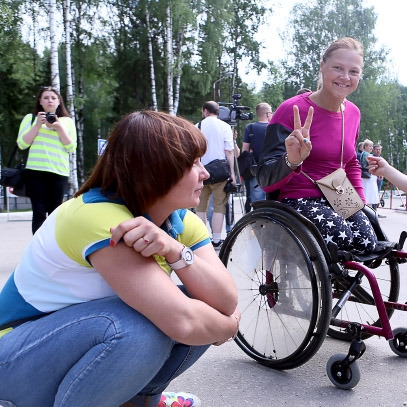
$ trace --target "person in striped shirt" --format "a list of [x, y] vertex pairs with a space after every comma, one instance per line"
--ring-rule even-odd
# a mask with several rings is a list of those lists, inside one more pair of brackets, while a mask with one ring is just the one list
[[23, 150], [29, 148], [26, 170], [24, 174], [27, 194], [30, 198], [33, 212], [32, 225], [32, 232], [35, 233], [45, 220], [48, 215], [62, 203], [67, 188], [70, 171], [69, 154], [76, 150], [77, 143], [76, 128], [64, 104], [63, 99], [59, 92], [54, 87], [42, 87], [36, 99], [33, 114], [27, 114], [23, 119], [20, 125], [17, 141], [19, 148]]

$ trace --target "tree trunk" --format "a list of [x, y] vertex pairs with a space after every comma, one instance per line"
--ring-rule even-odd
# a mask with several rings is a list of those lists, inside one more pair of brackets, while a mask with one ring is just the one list
[[151, 86], [153, 110], [156, 111], [158, 110], [158, 107], [156, 91], [155, 72], [154, 67], [154, 59], [153, 52], [152, 39], [150, 23], [150, 14], [148, 8], [148, 2], [146, 5], [146, 22], [147, 30], [148, 48], [149, 60], [150, 70]]
[[[75, 121], [74, 93], [72, 74], [71, 42], [70, 17], [70, 0], [63, 0], [63, 15], [65, 32], [66, 50], [67, 91], [67, 107], [72, 119]], [[77, 167], [76, 162], [77, 155], [75, 151], [70, 154], [70, 174], [68, 184], [68, 198], [71, 198], [78, 189]], [[78, 134], [78, 138], [83, 136]]]
[[177, 40], [177, 48], [178, 54], [177, 52], [176, 71], [175, 83], [174, 96], [174, 115], [177, 115], [178, 111], [179, 104], [180, 90], [181, 78], [183, 62], [182, 53], [183, 40], [184, 36], [184, 32], [183, 30], [179, 32]]
[[173, 40], [172, 14], [170, 5], [168, 5], [166, 9], [166, 26], [165, 30], [166, 34], [165, 38], [166, 42], [166, 54], [167, 76], [167, 84], [168, 106], [168, 113], [174, 116], [173, 95], [173, 52], [172, 48]]
[[50, 48], [51, 70], [51, 81], [52, 86], [59, 90], [60, 90], [60, 78], [59, 74], [58, 53], [58, 44], [56, 36], [56, 0], [49, 0], [49, 16], [50, 38]]

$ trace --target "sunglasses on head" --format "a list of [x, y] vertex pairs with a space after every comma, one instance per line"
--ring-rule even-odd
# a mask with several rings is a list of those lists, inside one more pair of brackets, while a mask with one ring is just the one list
[[58, 89], [50, 85], [48, 86], [41, 86], [41, 90], [50, 90], [58, 92]]

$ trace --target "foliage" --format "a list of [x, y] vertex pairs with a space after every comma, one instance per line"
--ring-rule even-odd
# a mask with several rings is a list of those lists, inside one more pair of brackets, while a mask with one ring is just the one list
[[357, 39], [363, 44], [365, 65], [363, 78], [375, 80], [383, 73], [383, 63], [387, 54], [386, 49], [375, 50], [376, 39], [373, 33], [377, 17], [373, 8], [364, 8], [361, 0], [315, 0], [306, 4], [295, 4], [288, 27], [291, 27], [284, 36], [286, 43], [291, 42], [293, 45], [284, 63], [287, 81], [297, 88], [305, 87], [316, 90], [318, 78], [319, 67], [323, 51], [336, 39], [347, 36]]
[[270, 85], [264, 85], [261, 92], [267, 92], [270, 88], [282, 90], [284, 99], [294, 96], [298, 89], [304, 87], [316, 90], [320, 63], [324, 51], [334, 40], [346, 36], [352, 37], [358, 40], [363, 44], [364, 52], [364, 61], [363, 78], [357, 90], [348, 98], [360, 108], [362, 118], [360, 132], [359, 141], [369, 138], [375, 143], [380, 142], [383, 146], [382, 155], [404, 172], [407, 164], [407, 143], [405, 139], [406, 123], [407, 116], [405, 100], [406, 89], [395, 82], [384, 78], [386, 57], [389, 51], [383, 48], [377, 48], [374, 32], [377, 16], [372, 7], [364, 7], [363, 1], [355, 0], [315, 0], [311, 2], [296, 4], [293, 8], [288, 28], [283, 36], [285, 43], [293, 45], [287, 47], [287, 56], [282, 62], [284, 81], [284, 88], [278, 87], [281, 83], [274, 75], [272, 70]]
[[[71, 0], [71, 33], [75, 115], [77, 127], [83, 132], [82, 149], [78, 157], [79, 178], [82, 183], [97, 158], [97, 138], [106, 138], [112, 126], [122, 115], [134, 110], [153, 107], [153, 87], [159, 110], [165, 110], [179, 97], [178, 113], [196, 123], [201, 117], [201, 106], [205, 101], [213, 99], [213, 84], [217, 82], [221, 101], [231, 103], [233, 92], [242, 94], [241, 104], [250, 107], [253, 113], [257, 103], [267, 101], [274, 109], [285, 99], [294, 95], [300, 86], [315, 89], [322, 51], [332, 40], [345, 35], [356, 37], [364, 44], [365, 54], [364, 79], [351, 98], [362, 111], [361, 139], [368, 137], [383, 144], [383, 155], [390, 158], [403, 170], [406, 161], [404, 144], [407, 102], [407, 90], [396, 82], [383, 78], [383, 69], [387, 51], [376, 47], [376, 39], [373, 34], [377, 16], [373, 8], [365, 7], [360, 0], [312, 0], [298, 4], [293, 8], [285, 37], [287, 57], [279, 63], [275, 61], [262, 62], [259, 57], [262, 44], [254, 39], [271, 10], [265, 6], [266, 1], [236, 0], [232, 2], [223, 0]], [[38, 86], [51, 84], [48, 17], [48, 0], [3, 0], [0, 5], [0, 151], [3, 162], [13, 147], [21, 118], [32, 109]], [[268, 79], [258, 93], [242, 81], [240, 72], [244, 65], [258, 73], [267, 69]], [[56, 25], [59, 32], [59, 60], [61, 91], [66, 99], [66, 74], [64, 35], [61, 21]], [[149, 57], [148, 33], [152, 41], [153, 79]], [[239, 141], [248, 122], [242, 120], [238, 125]], [[57, 12], [62, 16], [62, 0], [57, 0]], [[234, 76], [218, 82], [230, 70]], [[149, 28], [147, 32], [146, 7], [149, 13]]]

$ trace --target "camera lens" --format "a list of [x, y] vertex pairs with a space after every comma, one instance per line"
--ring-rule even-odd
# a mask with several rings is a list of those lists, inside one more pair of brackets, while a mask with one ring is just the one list
[[48, 112], [47, 114], [46, 112], [46, 120], [51, 124], [53, 124], [56, 120], [56, 115], [53, 113]]

